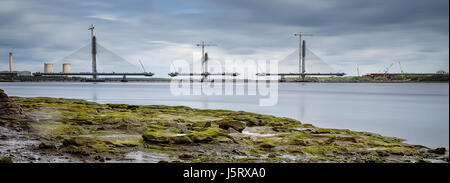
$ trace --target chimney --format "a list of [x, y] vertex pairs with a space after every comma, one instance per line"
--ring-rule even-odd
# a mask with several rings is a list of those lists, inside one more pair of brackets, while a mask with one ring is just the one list
[[11, 51], [9, 54], [9, 64], [10, 72], [13, 72], [13, 54]]

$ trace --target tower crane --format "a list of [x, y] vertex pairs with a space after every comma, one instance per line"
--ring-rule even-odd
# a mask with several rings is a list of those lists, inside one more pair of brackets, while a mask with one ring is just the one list
[[402, 66], [399, 60], [398, 62], [400, 69], [400, 70], [403, 75], [404, 72], [402, 68]]
[[399, 60], [398, 62], [402, 76], [401, 74], [402, 78], [402, 80], [405, 80], [405, 77], [404, 72], [402, 68], [402, 66]]
[[[300, 32], [297, 33], [293, 35], [299, 37], [299, 75], [300, 73], [304, 74], [306, 72], [305, 56], [305, 42], [303, 39], [303, 45], [302, 42], [302, 36], [313, 36], [313, 34], [307, 34]], [[305, 79], [305, 75], [300, 75], [303, 81]]]
[[387, 74], [388, 73], [390, 68], [395, 64], [393, 63], [392, 63], [387, 67], [385, 68], [384, 73], [385, 74]]
[[146, 72], [145, 67], [144, 66], [140, 59], [138, 60], [144, 72], [145, 74]]

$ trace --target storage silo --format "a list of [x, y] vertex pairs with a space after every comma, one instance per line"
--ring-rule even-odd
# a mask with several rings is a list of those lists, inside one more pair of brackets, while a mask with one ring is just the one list
[[54, 66], [53, 68], [54, 64], [48, 63], [44, 63], [44, 73], [53, 73], [54, 71]]
[[[71, 64], [67, 63], [64, 63], [63, 66], [63, 73], [71, 73]], [[71, 75], [67, 75], [67, 77], [73, 77]]]

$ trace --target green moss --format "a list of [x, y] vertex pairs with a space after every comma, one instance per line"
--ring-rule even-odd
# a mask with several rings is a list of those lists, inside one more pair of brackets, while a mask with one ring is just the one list
[[9, 157], [4, 156], [0, 158], [0, 163], [13, 163], [12, 159]]
[[129, 139], [112, 139], [108, 141], [110, 142], [116, 146], [122, 146], [133, 147], [142, 145], [143, 141], [143, 139], [141, 138], [133, 138]]
[[170, 142], [174, 144], [189, 144], [193, 142], [190, 137], [186, 135], [181, 135], [183, 136], [174, 136], [170, 138]]
[[170, 142], [169, 137], [169, 135], [161, 131], [155, 131], [157, 132], [149, 131], [147, 132], [145, 132], [142, 137], [143, 137], [144, 141], [151, 143], [168, 143]]
[[303, 124], [302, 127], [307, 128], [316, 128], [311, 124]]
[[388, 147], [397, 146], [401, 145], [404, 140], [399, 138], [389, 137], [385, 137], [378, 135], [374, 134], [376, 135], [371, 134], [373, 135], [369, 135], [364, 141], [365, 144], [371, 147]]
[[335, 129], [319, 128], [317, 128], [316, 131], [316, 133], [323, 134], [335, 134], [340, 133], [339, 130]]
[[309, 133], [292, 133], [291, 137], [294, 139], [311, 138], [312, 138], [313, 135]]
[[314, 162], [315, 163], [320, 162], [324, 162], [330, 160], [326, 157], [313, 157], [309, 159], [308, 162]]
[[[195, 154], [194, 158], [187, 161], [196, 162], [289, 162], [293, 160], [277, 157], [263, 158], [262, 154], [270, 153], [303, 156], [310, 154], [317, 158], [310, 161], [351, 162], [382, 162], [387, 161], [388, 157], [409, 156], [417, 161], [423, 156], [418, 147], [405, 144], [402, 139], [364, 132], [358, 132], [342, 129], [317, 128], [310, 124], [302, 124], [296, 120], [240, 111], [216, 110], [203, 110], [180, 106], [172, 106], [154, 105], [142, 106], [119, 104], [99, 104], [82, 100], [60, 99], [40, 97], [36, 98], [13, 98], [25, 111], [39, 118], [38, 122], [22, 122], [31, 124], [32, 132], [36, 137], [55, 144], [63, 142], [63, 147], [54, 150], [86, 156], [91, 156], [93, 160], [95, 155], [103, 157], [107, 153], [119, 154], [142, 149], [165, 152], [177, 156], [182, 154], [200, 151], [205, 154]], [[224, 129], [231, 127], [238, 130], [251, 126], [262, 127], [277, 135], [270, 137], [249, 136], [244, 134], [232, 136], [228, 135]], [[248, 158], [233, 160], [232, 155], [245, 156], [253, 156]], [[118, 139], [106, 135], [126, 134]], [[18, 121], [15, 119], [0, 119], [0, 122], [11, 121]], [[299, 162], [307, 162], [307, 159], [300, 159]]]
[[192, 143], [192, 142], [191, 138], [187, 135], [176, 135], [172, 134], [162, 131], [146, 131], [142, 136], [144, 141], [149, 143], [153, 143], [170, 144], [168, 143], [175, 144], [188, 144]]
[[33, 128], [38, 130], [41, 135], [49, 137], [55, 137], [63, 135], [78, 135], [83, 133], [86, 131], [81, 127], [68, 124], [65, 124], [57, 122], [48, 122], [50, 123], [40, 124], [33, 124], [32, 126]]
[[356, 151], [356, 148], [355, 148], [344, 146], [334, 145], [336, 146], [329, 146], [324, 148], [329, 149], [326, 151], [330, 151], [336, 154], [340, 154], [347, 153], [351, 151]]
[[0, 126], [21, 127], [19, 128], [28, 129], [30, 125], [30, 121], [28, 119], [24, 119], [12, 117], [6, 116], [1, 116], [0, 119]]
[[312, 154], [324, 154], [328, 151], [326, 149], [322, 147], [313, 146], [311, 147], [307, 147], [302, 149], [302, 152]]
[[201, 122], [196, 122], [192, 123], [192, 129], [199, 130], [206, 128], [212, 127], [210, 126], [212, 125], [210, 121], [199, 121]]
[[274, 140], [272, 139], [265, 139], [259, 146], [263, 148], [269, 148], [267, 149], [274, 148], [276, 146]]
[[232, 137], [226, 134], [219, 131], [218, 129], [214, 128], [210, 128], [204, 131], [196, 132], [195, 131], [189, 134], [189, 136], [192, 140], [193, 142], [200, 143], [205, 143], [213, 141], [216, 137], [220, 136], [224, 136], [232, 139]]
[[[63, 145], [65, 148], [66, 152], [70, 153], [75, 154], [89, 155], [93, 153], [99, 153], [103, 152], [110, 153], [124, 153], [129, 151], [126, 149], [122, 149], [120, 148], [127, 146], [124, 144], [130, 143], [134, 145], [131, 141], [124, 141], [116, 140], [118, 141], [104, 139], [100, 139], [87, 137], [71, 137], [63, 140]], [[133, 142], [137, 145], [139, 145], [138, 142]]]
[[152, 131], [165, 129], [168, 128], [161, 125], [155, 124], [148, 124], [147, 126], [147, 130], [148, 129]]

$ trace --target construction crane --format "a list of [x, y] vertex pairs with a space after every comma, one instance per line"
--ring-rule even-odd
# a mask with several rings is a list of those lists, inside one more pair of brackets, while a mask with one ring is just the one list
[[402, 68], [402, 66], [399, 60], [398, 62], [402, 76], [401, 74], [402, 78], [402, 80], [405, 80], [405, 77], [404, 72]]
[[400, 70], [403, 75], [404, 72], [401, 65], [400, 61], [398, 62], [400, 69]]
[[357, 71], [357, 75], [359, 78], [360, 75], [359, 68], [358, 64], [356, 67]]
[[[202, 48], [202, 68], [201, 73], [182, 73], [174, 72], [167, 74], [172, 77], [181, 76], [201, 76], [202, 78], [200, 81], [202, 82], [206, 80], [208, 76], [234, 76], [234, 77], [239, 75], [240, 74], [235, 72], [233, 73], [224, 73], [226, 72], [218, 73], [212, 73], [208, 72], [208, 65], [207, 65], [209, 58], [208, 53], [205, 53], [205, 47], [208, 46], [217, 46], [217, 44], [208, 43], [204, 41], [195, 45]], [[214, 80], [211, 80], [211, 82], [214, 82]]]
[[385, 74], [387, 74], [388, 73], [390, 68], [395, 64], [393, 63], [392, 63], [387, 67], [385, 68], [384, 73]]
[[145, 74], [146, 72], [145, 67], [144, 66], [140, 59], [138, 60], [144, 72]]
[[[298, 36], [299, 38], [299, 73], [304, 73], [306, 72], [305, 63], [305, 48], [303, 44], [302, 46], [302, 36], [312, 36], [312, 34], [307, 34], [300, 32], [296, 33], [295, 32], [294, 36]], [[305, 76], [306, 75], [301, 75], [302, 80], [304, 80]], [[303, 51], [302, 49], [303, 47]], [[303, 42], [304, 44], [304, 41]]]
[[[205, 41], [200, 42], [202, 43], [196, 44], [197, 47], [201, 47], [202, 49], [202, 72], [203, 74], [207, 74], [208, 72], [207, 58], [206, 58], [207, 56], [204, 51], [206, 45], [207, 46], [217, 46], [217, 44], [206, 43]], [[203, 75], [202, 81], [203, 80], [207, 78], [207, 75]]]

